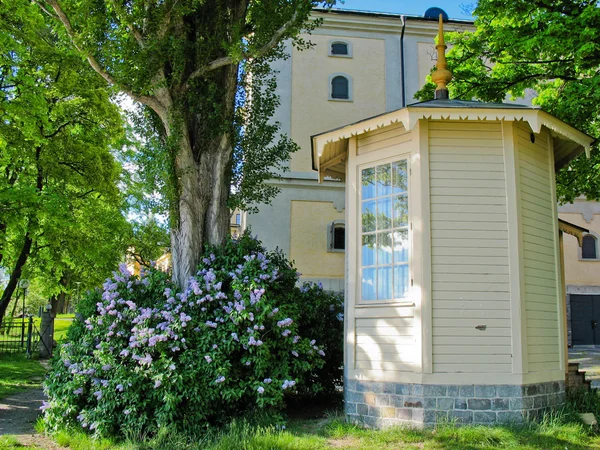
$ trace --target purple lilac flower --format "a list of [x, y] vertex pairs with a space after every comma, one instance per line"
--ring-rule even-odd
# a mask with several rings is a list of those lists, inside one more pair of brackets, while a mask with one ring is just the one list
[[39, 409], [42, 411], [44, 411], [50, 408], [52, 406], [47, 401], [43, 401], [42, 405]]
[[297, 357], [299, 356], [297, 352], [296, 351], [292, 351], [291, 354], [296, 357]]
[[260, 386], [257, 389], [257, 390], [259, 394], [263, 394], [264, 392], [264, 387]]
[[291, 318], [287, 318], [283, 320], [277, 322], [278, 327], [282, 328], [290, 325], [294, 322], [293, 321]]
[[126, 409], [122, 412], [126, 415], [128, 415], [132, 412], [128, 409]]
[[323, 350], [319, 350], [318, 353], [320, 356], [325, 356], [325, 352]]
[[204, 358], [207, 362], [207, 363], [211, 363], [212, 362], [212, 358], [208, 355], [205, 355]]
[[120, 392], [121, 392], [125, 389], [124, 388], [122, 384], [118, 384], [116, 387], [116, 390]]
[[271, 378], [267, 378], [262, 381], [266, 384], [270, 384], [272, 381], [272, 379]]
[[215, 383], [219, 384], [220, 383], [224, 382], [225, 381], [225, 377], [223, 376], [218, 377], [215, 381]]
[[79, 395], [83, 393], [83, 388], [79, 388], [74, 391], [73, 392], [74, 395]]
[[107, 371], [108, 371], [113, 367], [109, 364], [107, 364], [102, 366], [102, 370]]
[[99, 391], [94, 392], [93, 395], [97, 398], [95, 399], [100, 400], [102, 397], [102, 391], [99, 390]]
[[169, 367], [169, 368], [171, 371], [175, 370], [176, 367], [175, 364], [171, 364]]
[[154, 388], [156, 389], [161, 386], [162, 382], [160, 380], [156, 380], [154, 384]]

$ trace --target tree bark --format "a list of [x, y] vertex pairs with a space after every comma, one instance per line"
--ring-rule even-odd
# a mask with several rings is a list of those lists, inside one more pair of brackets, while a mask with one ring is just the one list
[[31, 251], [32, 243], [33, 241], [28, 232], [25, 236], [24, 243], [11, 274], [9, 281], [0, 298], [0, 324], [2, 324], [7, 308], [16, 289], [21, 275], [23, 266], [24, 266]]
[[[177, 111], [187, 119], [181, 130], [181, 136], [175, 162], [178, 196], [177, 224], [172, 227], [171, 236], [173, 275], [173, 280], [180, 288], [184, 289], [190, 277], [194, 275], [203, 250], [203, 244], [220, 245], [229, 234], [229, 211], [227, 205], [230, 186], [230, 175], [233, 151], [233, 139], [231, 131], [224, 131], [206, 140], [200, 131], [201, 117], [186, 117], [185, 111]], [[238, 64], [222, 69], [220, 81], [225, 109], [224, 114], [231, 124], [233, 118], [237, 85]]]

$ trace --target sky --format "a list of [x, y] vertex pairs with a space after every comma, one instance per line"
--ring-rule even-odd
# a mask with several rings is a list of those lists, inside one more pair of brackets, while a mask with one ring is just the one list
[[421, 0], [417, 1], [413, 0], [344, 0], [343, 4], [339, 0], [335, 7], [338, 8], [395, 13], [422, 16], [427, 9], [431, 7], [440, 7], [448, 14], [449, 18], [468, 20], [473, 18], [469, 14], [465, 14], [461, 6], [468, 5], [476, 3], [476, 0]]

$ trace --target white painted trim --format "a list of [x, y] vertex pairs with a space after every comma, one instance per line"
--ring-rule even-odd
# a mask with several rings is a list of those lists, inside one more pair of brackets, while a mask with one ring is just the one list
[[502, 132], [504, 152], [505, 180], [506, 186], [509, 250], [510, 296], [512, 361], [513, 373], [520, 374], [527, 373], [527, 347], [526, 318], [523, 272], [523, 249], [522, 240], [520, 184], [518, 150], [514, 129], [514, 123], [502, 121]]
[[549, 167], [548, 166], [550, 180], [552, 207], [552, 215], [555, 219], [553, 222], [555, 244], [554, 249], [556, 266], [555, 267], [557, 302], [557, 318], [559, 331], [558, 336], [559, 356], [559, 369], [563, 372], [567, 371], [568, 357], [565, 353], [567, 338], [567, 331], [565, 328], [566, 318], [562, 316], [564, 311], [563, 302], [566, 301], [565, 294], [566, 292], [563, 287], [562, 275], [564, 268], [562, 267], [558, 217], [555, 175], [554, 144], [549, 132], [546, 132], [546, 139], [548, 143]]
[[417, 126], [415, 149], [417, 150], [413, 158], [415, 174], [417, 174], [414, 192], [414, 198], [419, 200], [412, 203], [419, 203], [420, 210], [415, 211], [413, 222], [413, 240], [415, 248], [414, 255], [414, 268], [420, 272], [414, 274], [415, 285], [420, 287], [420, 303], [415, 308], [414, 316], [416, 321], [414, 327], [417, 347], [421, 349], [421, 368], [423, 373], [428, 374], [433, 372], [432, 302], [431, 263], [431, 231], [430, 208], [429, 149], [429, 122], [421, 119]]
[[[328, 44], [328, 56], [336, 58], [353, 58], [353, 48], [352, 44], [349, 40], [345, 39], [332, 39]], [[347, 49], [347, 54], [336, 54], [332, 53], [332, 46], [335, 44], [345, 44]]]
[[350, 377], [352, 372], [355, 368], [356, 339], [355, 334], [355, 329], [356, 279], [356, 271], [358, 248], [356, 238], [357, 234], [356, 225], [358, 195], [357, 194], [357, 185], [356, 176], [357, 170], [354, 166], [350, 166], [349, 161], [353, 161], [357, 154], [357, 139], [352, 137], [349, 141], [348, 151], [349, 157], [346, 163], [346, 171], [347, 175], [346, 184], [346, 212], [345, 216], [346, 224], [346, 272], [345, 309], [345, 368], [346, 376]]

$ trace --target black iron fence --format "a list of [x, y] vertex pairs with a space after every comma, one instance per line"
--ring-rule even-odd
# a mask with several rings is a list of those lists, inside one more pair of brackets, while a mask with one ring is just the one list
[[21, 318], [6, 318], [0, 326], [0, 354], [25, 352], [29, 356], [38, 351], [41, 344], [40, 333], [33, 316]]

